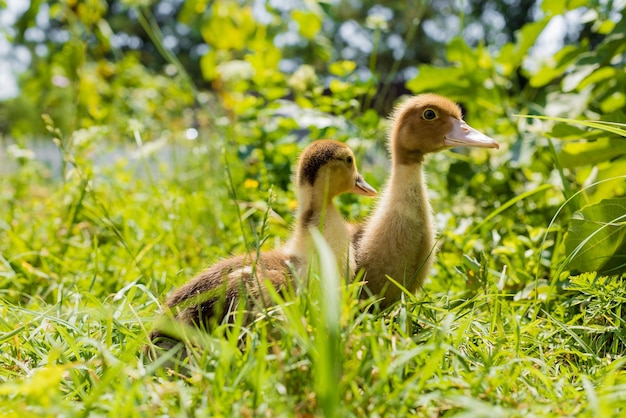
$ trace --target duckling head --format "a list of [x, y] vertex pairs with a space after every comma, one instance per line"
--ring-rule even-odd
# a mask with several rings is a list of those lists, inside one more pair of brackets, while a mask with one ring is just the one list
[[351, 149], [343, 143], [332, 140], [319, 140], [314, 142], [305, 149], [301, 155], [297, 171], [297, 184], [302, 188], [311, 188], [318, 199], [325, 195], [327, 202], [338, 195], [349, 192], [369, 196], [376, 196], [376, 190], [366, 182], [357, 170], [355, 157]]
[[499, 148], [498, 142], [471, 127], [463, 120], [460, 107], [452, 101], [442, 96], [431, 94], [423, 94], [411, 98], [399, 106], [393, 114], [393, 127], [391, 132], [390, 143], [393, 158], [400, 164], [414, 164], [422, 161], [425, 154], [459, 146], [487, 148]]

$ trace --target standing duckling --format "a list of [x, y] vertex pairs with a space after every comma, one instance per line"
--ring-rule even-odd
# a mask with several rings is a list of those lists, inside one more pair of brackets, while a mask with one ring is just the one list
[[423, 282], [431, 267], [436, 249], [431, 207], [429, 201], [422, 167], [425, 155], [458, 146], [489, 148], [499, 148], [497, 142], [472, 128], [463, 120], [459, 106], [447, 98], [433, 94], [423, 94], [411, 98], [396, 108], [392, 116], [392, 126], [389, 139], [389, 147], [391, 154], [391, 175], [373, 213], [353, 238], [357, 252], [357, 266], [364, 269], [367, 290], [376, 296], [382, 298], [381, 307], [386, 307], [400, 299], [402, 290], [386, 277], [389, 276], [413, 294]]
[[[175, 314], [178, 321], [205, 329], [209, 326], [209, 320], [214, 319], [219, 323], [231, 314], [240, 302], [246, 303], [246, 308], [267, 306], [271, 301], [265, 287], [266, 280], [279, 292], [287, 286], [294, 272], [300, 277], [306, 277], [313, 246], [309, 228], [319, 228], [343, 270], [347, 265], [352, 275], [356, 269], [355, 256], [351, 246], [348, 226], [333, 203], [333, 198], [348, 191], [372, 197], [376, 192], [357, 171], [354, 154], [349, 147], [335, 140], [319, 140], [307, 147], [301, 155], [296, 172], [296, 182], [298, 202], [295, 227], [292, 238], [281, 248], [261, 253], [258, 259], [253, 255], [242, 255], [220, 261], [174, 292], [165, 304]], [[154, 330], [150, 337], [154, 342], [159, 336], [168, 335], [166, 331]]]

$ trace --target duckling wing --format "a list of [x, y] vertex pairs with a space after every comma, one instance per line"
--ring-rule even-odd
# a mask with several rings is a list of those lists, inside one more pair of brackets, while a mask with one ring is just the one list
[[292, 259], [289, 255], [279, 250], [274, 250], [260, 254], [258, 260], [251, 260], [251, 256], [239, 256], [221, 261], [206, 270], [173, 293], [167, 302], [168, 307], [178, 312], [177, 317], [182, 322], [199, 326], [207, 326], [209, 321], [213, 319], [219, 322], [236, 310], [240, 303], [246, 303], [246, 309], [271, 306], [272, 302], [267, 292], [266, 283], [269, 282], [280, 294], [292, 276], [287, 263]]

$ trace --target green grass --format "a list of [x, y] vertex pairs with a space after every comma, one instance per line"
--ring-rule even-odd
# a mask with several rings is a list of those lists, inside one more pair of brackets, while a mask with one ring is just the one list
[[[330, 256], [320, 243], [321, 269], [312, 269], [306, 291], [300, 290], [245, 329], [239, 324], [221, 327], [201, 339], [206, 349], [192, 348], [190, 359], [174, 375], [144, 358], [142, 352], [150, 328], [167, 293], [214, 260], [245, 249], [241, 231], [270, 247], [287, 234], [291, 213], [283, 207], [290, 198], [289, 190], [276, 190], [272, 206], [281, 216], [267, 216], [267, 191], [243, 189], [238, 162], [229, 161], [234, 178], [206, 175], [223, 169], [224, 159], [190, 154], [165, 167], [128, 159], [96, 168], [84, 159], [67, 179], [50, 178], [36, 162], [24, 161], [20, 168], [0, 181], [2, 216], [0, 224], [0, 413], [10, 416], [308, 416], [619, 416], [626, 406], [626, 377], [622, 355], [626, 342], [622, 309], [626, 296], [623, 280], [600, 278], [590, 274], [568, 278], [550, 277], [563, 260], [560, 228], [526, 224], [526, 232], [489, 243], [491, 229], [518, 223], [520, 201], [535, 205], [543, 201], [539, 196], [548, 193], [541, 187], [497, 209], [477, 209], [466, 216], [485, 219], [467, 233], [459, 227], [463, 216], [449, 218], [434, 274], [417, 297], [408, 297], [385, 312], [368, 309], [372, 301], [358, 300], [359, 283], [346, 285], [336, 271], [328, 270]], [[439, 213], [449, 211], [451, 195], [435, 201]], [[230, 191], [236, 190], [241, 209], [237, 217]], [[372, 202], [359, 199], [364, 213]], [[558, 283], [550, 294], [548, 282]]]
[[[385, 178], [384, 122], [368, 104], [377, 103], [373, 81], [351, 76], [350, 61], [333, 62], [328, 68], [338, 82], [328, 96], [319, 78], [302, 89], [288, 90], [290, 76], [278, 70], [279, 59], [291, 57], [274, 46], [274, 36], [284, 29], [245, 18], [248, 8], [228, 8], [234, 21], [247, 22], [250, 37], [241, 48], [211, 44], [220, 59], [199, 64], [215, 95], [197, 87], [176, 55], [163, 46], [162, 34], [148, 8], [131, 6], [162, 57], [178, 72], [174, 77], [148, 70], [136, 56], [119, 50], [114, 61], [101, 56], [111, 46], [79, 40], [98, 21], [108, 28], [105, 17], [62, 8], [70, 18], [71, 40], [23, 76], [20, 100], [8, 106], [11, 121], [4, 124], [18, 142], [39, 129], [41, 113], [48, 131], [44, 140], [55, 140], [63, 156], [63, 173], [51, 173], [37, 162], [20, 157], [13, 172], [0, 176], [0, 416], [256, 416], [371, 416], [476, 417], [623, 416], [626, 408], [626, 312], [626, 276], [571, 275], [565, 245], [571, 214], [586, 204], [623, 195], [623, 124], [594, 120], [600, 117], [622, 122], [623, 79], [604, 75], [621, 58], [620, 27], [600, 17], [591, 33], [609, 35], [590, 52], [585, 39], [534, 73], [523, 61], [546, 19], [526, 26], [496, 54], [483, 46], [471, 48], [458, 38], [445, 46], [450, 63], [424, 67], [406, 87], [449, 94], [466, 105], [470, 124], [503, 141], [500, 152], [446, 153], [429, 156], [426, 167], [442, 244], [432, 274], [422, 290], [380, 313], [373, 300], [359, 300], [359, 283], [344, 283], [323, 243], [318, 243], [320, 263], [286, 300], [274, 295], [277, 306], [245, 328], [240, 321], [197, 336], [204, 348], [190, 347], [190, 358], [171, 373], [160, 366], [174, 357], [150, 361], [143, 356], [148, 334], [168, 293], [210, 264], [233, 253], [277, 247], [289, 234], [294, 198], [287, 185], [298, 147], [292, 131], [303, 128], [295, 117], [277, 117], [277, 98], [292, 93], [297, 104], [342, 118], [343, 128], [307, 126], [311, 138], [330, 137], [351, 143], [367, 181], [380, 189]], [[263, 75], [221, 86], [214, 65], [244, 59]], [[341, 196], [340, 209], [352, 219], [363, 219], [374, 203], [365, 197]], [[196, 30], [215, 29], [237, 37], [246, 30], [205, 14], [197, 19]], [[135, 143], [122, 158], [95, 165], [93, 160], [124, 139]], [[592, 67], [598, 68], [582, 90], [565, 89], [561, 82]], [[572, 119], [536, 116], [557, 104]], [[50, 87], [50, 73], [68, 76], [70, 88]], [[333, 41], [319, 34], [310, 45], [326, 52]], [[403, 60], [395, 60], [382, 89], [387, 92]], [[198, 141], [179, 140], [190, 125], [199, 128]], [[172, 146], [168, 163], [158, 158], [158, 146]], [[512, 73], [531, 78], [526, 87], [519, 86]], [[74, 51], [90, 52], [82, 59], [68, 59]], [[376, 75], [376, 51], [370, 57], [370, 70]], [[512, 114], [529, 112], [527, 124]], [[405, 37], [412, 38], [420, 25], [414, 24]]]

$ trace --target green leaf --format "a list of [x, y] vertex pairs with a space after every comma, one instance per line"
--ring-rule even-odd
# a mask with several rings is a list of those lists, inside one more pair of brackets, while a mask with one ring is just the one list
[[553, 0], [551, 1], [543, 1], [541, 4], [541, 10], [548, 15], [555, 15], [560, 14], [566, 11], [567, 0]]
[[606, 80], [617, 76], [617, 70], [613, 67], [601, 67], [582, 80], [577, 87], [579, 91], [590, 85], [600, 84], [602, 82]]
[[406, 86], [410, 90], [415, 93], [430, 91], [436, 91], [441, 94], [455, 96], [460, 94], [460, 90], [464, 90], [470, 88], [470, 83], [468, 79], [468, 75], [464, 69], [455, 67], [441, 68], [437, 68], [427, 65], [419, 65], [417, 76], [407, 82]]
[[626, 107], [626, 96], [623, 92], [615, 91], [605, 99], [601, 103], [601, 108], [603, 113], [609, 113], [623, 109]]
[[51, 399], [56, 392], [54, 391], [66, 372], [67, 367], [53, 364], [37, 369], [30, 378], [21, 383], [10, 382], [0, 385], [0, 395], [16, 394], [31, 396], [36, 398], [44, 405], [49, 405]]
[[[610, 163], [588, 167], [589, 172], [587, 177], [580, 177], [579, 182], [583, 184], [589, 183], [589, 177], [596, 180], [595, 186], [585, 189], [585, 193], [589, 198], [589, 202], [595, 202], [605, 198], [626, 195], [626, 182], [622, 177], [626, 171], [626, 153], [623, 157], [611, 160]], [[603, 181], [601, 180], [618, 179], [614, 181]], [[580, 170], [581, 175], [584, 170]], [[597, 170], [592, 169], [597, 167]]]
[[556, 78], [561, 76], [564, 72], [566, 68], [544, 68], [539, 71], [532, 76], [529, 81], [530, 86], [535, 88], [542, 87], [548, 84]]
[[580, 120], [567, 118], [533, 115], [513, 115], [519, 117], [540, 119], [543, 120], [549, 120], [553, 121], [585, 126], [591, 128], [598, 129], [606, 132], [610, 132], [621, 136], [626, 137], [626, 124], [604, 121], [600, 121]]
[[247, 43], [250, 39], [257, 28], [257, 24], [255, 20], [250, 7], [239, 7], [236, 3], [222, 2], [214, 2], [212, 9], [212, 18], [205, 21], [201, 28], [201, 33], [206, 43], [214, 47], [219, 50], [240, 50], [245, 48]]
[[580, 91], [583, 87], [579, 87], [583, 80], [588, 77], [598, 68], [599, 64], [592, 64], [588, 65], [575, 66], [575, 69], [564, 78], [562, 84], [562, 88], [564, 92], [568, 92], [576, 90]]
[[330, 73], [339, 77], [345, 77], [354, 71], [356, 67], [356, 62], [348, 60], [340, 60], [342, 61], [337, 61], [330, 64], [329, 69]]
[[204, 79], [209, 81], [215, 79], [218, 75], [217, 71], [217, 67], [216, 54], [214, 50], [212, 50], [201, 57], [200, 61], [200, 68]]
[[548, 84], [553, 80], [563, 75], [573, 61], [579, 58], [580, 54], [583, 54], [584, 49], [577, 45], [568, 45], [554, 55], [552, 62], [548, 63], [540, 70], [536, 73], [532, 75], [529, 82], [532, 87], [541, 87]]
[[626, 272], [626, 197], [611, 199], [605, 199], [596, 204], [590, 205], [574, 213], [571, 219], [571, 224], [565, 242], [566, 251], [569, 261], [569, 267], [572, 271], [583, 272], [597, 271], [599, 274], [614, 275]]
[[333, 79], [330, 83], [329, 87], [332, 93], [337, 94], [345, 92], [349, 90], [350, 86], [348, 83], [335, 79]]
[[528, 51], [535, 43], [539, 36], [551, 19], [546, 17], [538, 21], [524, 25], [516, 34], [516, 45], [515, 49], [517, 62], [521, 63], [522, 59], [526, 56]]
[[626, 143], [624, 139], [616, 138], [601, 138], [597, 140], [589, 142], [569, 142], [565, 144], [561, 150], [560, 159], [563, 166], [569, 168], [590, 165], [594, 165], [602, 162], [609, 161], [626, 154]]
[[448, 44], [446, 52], [447, 58], [449, 62], [456, 62], [460, 63], [464, 66], [465, 70], [472, 71], [477, 68], [478, 58], [477, 50], [469, 46], [462, 37], [454, 37]]
[[294, 20], [298, 23], [299, 31], [305, 38], [309, 39], [313, 39], [321, 29], [322, 22], [319, 16], [314, 13], [306, 11], [298, 10], [294, 10], [291, 15]]
[[481, 227], [489, 222], [498, 215], [514, 205], [516, 203], [523, 200], [528, 197], [554, 187], [553, 185], [549, 184], [544, 184], [534, 189], [518, 195], [506, 202], [496, 209], [483, 219], [483, 221], [474, 226], [466, 235], [471, 235], [478, 231]]
[[550, 137], [565, 141], [579, 140], [583, 138], [588, 138], [591, 132], [588, 130], [572, 125], [564, 123], [556, 123], [549, 132], [546, 132], [546, 135]]
[[497, 60], [502, 69], [503, 75], [508, 76], [521, 65], [522, 61], [526, 57], [529, 50], [535, 43], [538, 37], [544, 29], [550, 20], [548, 16], [536, 22], [525, 24], [520, 30], [515, 33], [516, 41], [514, 45], [510, 44], [505, 44], [501, 50]]

